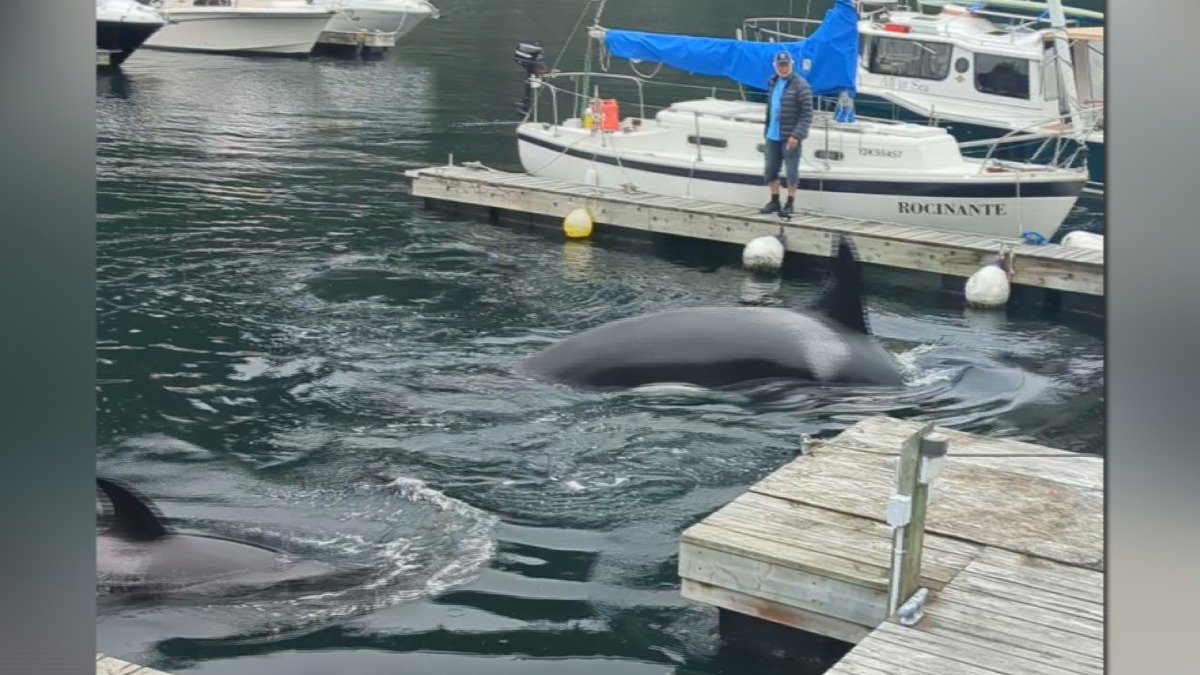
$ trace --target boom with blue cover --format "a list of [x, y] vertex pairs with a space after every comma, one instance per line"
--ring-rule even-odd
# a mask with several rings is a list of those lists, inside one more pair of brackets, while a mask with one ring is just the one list
[[851, 0], [836, 0], [835, 5], [827, 12], [821, 25], [810, 37], [793, 42], [765, 43], [732, 39], [689, 36], [610, 29], [605, 31], [605, 43], [610, 52], [617, 57], [659, 63], [694, 74], [725, 77], [759, 90], [765, 90], [769, 79], [774, 74], [773, 57], [777, 52], [787, 50], [796, 61], [796, 71], [807, 79], [814, 93], [819, 96], [834, 95], [845, 92], [853, 98], [855, 91], [859, 41], [857, 24], [858, 16]]

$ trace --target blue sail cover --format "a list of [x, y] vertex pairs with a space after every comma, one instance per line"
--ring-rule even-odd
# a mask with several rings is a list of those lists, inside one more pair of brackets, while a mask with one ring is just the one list
[[774, 73], [773, 57], [777, 52], [785, 50], [791, 53], [796, 63], [795, 70], [806, 79], [817, 96], [834, 95], [844, 92], [853, 97], [855, 93], [859, 41], [857, 26], [858, 16], [851, 0], [836, 0], [835, 4], [826, 14], [821, 26], [808, 38], [792, 42], [766, 43], [731, 39], [688, 36], [609, 29], [605, 33], [606, 47], [616, 57], [660, 63], [694, 74], [725, 77], [759, 90], [765, 90], [769, 79]]

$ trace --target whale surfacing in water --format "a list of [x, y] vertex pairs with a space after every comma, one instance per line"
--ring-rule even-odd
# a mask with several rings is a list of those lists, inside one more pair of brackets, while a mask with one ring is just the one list
[[568, 338], [520, 363], [520, 370], [541, 378], [594, 389], [625, 388], [668, 382], [720, 388], [766, 379], [791, 379], [824, 383], [900, 385], [904, 381], [895, 360], [876, 343], [869, 329], [862, 298], [861, 270], [849, 239], [838, 236], [828, 283], [811, 312], [769, 307], [719, 307], [678, 309], [615, 321]]
[[97, 478], [97, 484], [111, 506], [111, 527], [97, 534], [97, 585], [114, 591], [160, 593], [187, 593], [207, 596], [236, 595], [254, 590], [298, 590], [344, 577], [348, 581], [353, 575], [314, 561], [294, 560], [275, 550], [242, 541], [201, 534], [176, 533], [151, 504], [128, 489], [107, 479]]

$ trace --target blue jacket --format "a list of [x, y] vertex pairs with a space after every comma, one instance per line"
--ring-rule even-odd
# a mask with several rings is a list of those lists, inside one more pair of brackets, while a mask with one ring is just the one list
[[813, 117], [812, 89], [804, 78], [793, 72], [788, 78], [783, 94], [781, 106], [778, 111], [771, 109], [770, 94], [779, 78], [778, 75], [772, 75], [767, 85], [768, 100], [767, 104], [768, 108], [764, 128], [764, 135], [769, 131], [771, 116], [778, 114], [781, 135], [785, 141], [788, 136], [796, 137], [800, 142], [807, 138]]

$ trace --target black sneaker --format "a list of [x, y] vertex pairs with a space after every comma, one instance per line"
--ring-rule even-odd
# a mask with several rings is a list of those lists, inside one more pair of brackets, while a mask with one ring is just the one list
[[772, 198], [765, 206], [760, 209], [760, 213], [763, 214], [778, 213], [780, 210], [780, 203], [778, 198]]
[[781, 210], [779, 214], [786, 217], [791, 215], [794, 210], [794, 200], [789, 197]]

